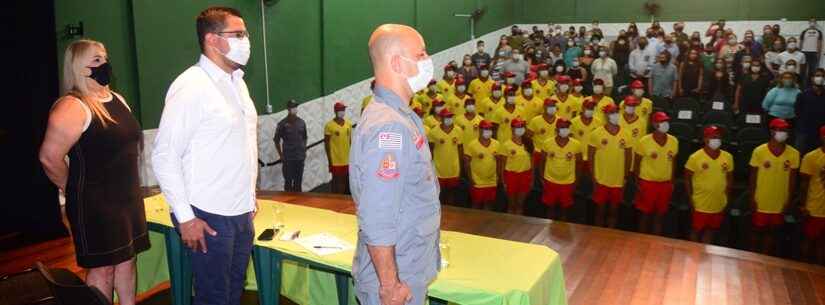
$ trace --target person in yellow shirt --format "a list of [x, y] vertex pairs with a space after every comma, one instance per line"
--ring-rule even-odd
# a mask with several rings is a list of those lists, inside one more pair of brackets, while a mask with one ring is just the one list
[[526, 137], [534, 148], [533, 159], [533, 164], [538, 164], [541, 160], [541, 153], [536, 149], [542, 146], [544, 142], [556, 135], [555, 128], [557, 108], [557, 101], [553, 99], [549, 98], [544, 100], [542, 115], [534, 117], [527, 125], [527, 130]]
[[446, 99], [438, 92], [438, 88], [436, 85], [437, 82], [435, 80], [431, 80], [428, 85], [427, 90], [426, 88], [424, 94], [417, 96], [418, 103], [422, 105], [422, 109], [425, 113], [430, 113], [432, 106], [434, 100], [440, 100], [444, 101]]
[[545, 64], [539, 64], [537, 69], [538, 73], [538, 78], [532, 81], [531, 83], [533, 90], [533, 94], [542, 100], [552, 97], [555, 93], [556, 85], [556, 81], [552, 79], [549, 70], [549, 65]]
[[429, 114], [424, 117], [423, 121], [423, 125], [431, 129], [441, 124], [441, 120], [438, 114], [441, 111], [446, 108], [444, 101], [440, 100], [433, 100], [433, 106]]
[[[634, 96], [641, 101], [639, 105], [635, 107], [635, 113], [640, 117], [647, 123], [651, 114], [653, 110], [653, 105], [652, 101], [644, 96], [645, 92], [644, 89], [645, 87], [641, 80], [634, 80], [629, 86], [632, 92], [632, 96]], [[620, 110], [624, 112], [625, 110], [625, 104], [623, 101], [620, 106]]]
[[[603, 127], [597, 128], [592, 132], [588, 141], [589, 149], [589, 159], [591, 163], [594, 188], [592, 199], [596, 206], [595, 223], [598, 227], [606, 225], [611, 228], [615, 228], [618, 218], [619, 207], [623, 199], [625, 180], [630, 170], [632, 156], [630, 142], [630, 134], [619, 126], [619, 119], [618, 108], [615, 104], [611, 103], [604, 106], [601, 110], [606, 114], [608, 121]], [[605, 206], [610, 205], [609, 211]]]
[[504, 106], [499, 108], [494, 111], [490, 118], [494, 125], [496, 132], [495, 136], [498, 141], [503, 143], [510, 139], [512, 132], [510, 123], [516, 118], [523, 118], [523, 109], [516, 104], [516, 88], [511, 88], [506, 91], [506, 98]]
[[532, 167], [530, 153], [524, 143], [523, 136], [526, 132], [525, 127], [525, 121], [519, 118], [515, 118], [511, 123], [513, 136], [505, 142], [500, 144], [498, 153], [499, 171], [499, 176], [503, 178], [503, 181], [508, 200], [507, 211], [512, 214], [522, 215], [524, 211], [524, 202], [532, 186]]
[[770, 121], [769, 125], [771, 137], [768, 143], [758, 146], [753, 152], [749, 164], [751, 168], [749, 183], [749, 189], [752, 196], [752, 224], [753, 228], [752, 241], [752, 248], [769, 255], [775, 251], [774, 235], [784, 222], [784, 215], [795, 188], [796, 177], [799, 166], [800, 157], [798, 151], [785, 143], [787, 139], [790, 126], [785, 120], [777, 118]]
[[806, 217], [803, 229], [805, 238], [802, 244], [802, 251], [803, 257], [807, 257], [810, 261], [821, 265], [825, 264], [825, 126], [819, 127], [819, 135], [822, 142], [821, 147], [806, 154], [802, 160], [800, 171], [801, 183], [800, 193], [803, 196], [801, 202], [804, 205], [800, 208]]
[[570, 93], [572, 101], [576, 101], [572, 104], [579, 107], [573, 110], [577, 111], [571, 115], [571, 118], [577, 116], [581, 114], [581, 107], [583, 103], [588, 97], [584, 95], [583, 90], [584, 90], [583, 81], [581, 78], [575, 78], [571, 80], [572, 89]]
[[455, 81], [455, 89], [454, 94], [448, 97], [446, 101], [446, 106], [453, 114], [458, 115], [463, 115], [465, 110], [464, 107], [464, 102], [471, 97], [466, 91], [466, 85], [464, 79], [459, 77]]
[[495, 81], [490, 78], [490, 73], [488, 65], [482, 64], [479, 68], [479, 77], [474, 79], [469, 83], [468, 92], [476, 101], [483, 101], [491, 95], [492, 87]]
[[445, 98], [453, 95], [455, 87], [454, 84], [456, 78], [456, 74], [455, 67], [451, 65], [446, 65], [444, 68], [444, 74], [442, 79], [438, 81], [436, 85], [439, 93]]
[[605, 88], [603, 80], [599, 79], [593, 80], [593, 95], [589, 98], [596, 102], [596, 117], [602, 121], [607, 122], [606, 115], [602, 110], [606, 104], [615, 104], [614, 100], [609, 96], [604, 94], [604, 88]]
[[685, 190], [689, 197], [690, 202], [693, 209], [690, 240], [698, 242], [710, 243], [725, 217], [725, 210], [730, 196], [730, 192], [733, 181], [734, 160], [731, 154], [721, 149], [721, 129], [713, 124], [704, 128], [703, 133], [704, 147], [693, 153], [686, 162], [684, 174]]
[[633, 172], [636, 178], [637, 186], [635, 201], [635, 208], [640, 211], [639, 224], [639, 232], [661, 235], [664, 217], [670, 204], [673, 190], [673, 176], [676, 156], [678, 152], [678, 139], [668, 134], [670, 117], [664, 112], [655, 112], [652, 117], [655, 132], [642, 137], [634, 147], [635, 163]]
[[571, 81], [570, 76], [562, 75], [557, 78], [557, 88], [554, 95], [550, 98], [557, 100], [557, 116], [569, 120], [576, 116], [577, 108], [581, 105], [575, 105], [575, 101], [571, 98], [570, 89]]
[[[516, 77], [515, 73], [507, 71], [509, 72], [503, 72], [502, 76], [504, 80], [504, 84], [503, 89], [505, 92], [509, 89], [512, 88], [516, 88], [516, 90], [519, 90], [519, 86], [516, 82]], [[521, 92], [516, 92], [519, 93]]]
[[[361, 112], [362, 114], [364, 110], [372, 100], [372, 94], [368, 94], [370, 95], [368, 95], [362, 99], [361, 108]], [[372, 80], [370, 86], [370, 93], [372, 93], [374, 91], [375, 85], [375, 80]]]
[[569, 215], [569, 210], [573, 206], [575, 189], [578, 182], [577, 169], [583, 158], [583, 146], [578, 140], [570, 138], [571, 130], [571, 122], [562, 118], [558, 118], [555, 123], [555, 136], [542, 143], [537, 149], [541, 155], [541, 161], [539, 167], [542, 173], [543, 183], [541, 202], [547, 206], [548, 218], [566, 221]]
[[481, 116], [485, 118], [490, 119], [493, 113], [499, 108], [503, 106], [505, 100], [504, 93], [501, 85], [495, 83], [492, 87], [491, 96], [481, 101], [479, 107], [478, 111]]
[[578, 165], [579, 177], [576, 189], [576, 193], [583, 197], [590, 196], [593, 190], [593, 180], [591, 174], [591, 168], [589, 160], [589, 138], [592, 131], [603, 126], [603, 122], [594, 117], [596, 103], [588, 98], [583, 104], [581, 115], [574, 117], [571, 121], [571, 137], [579, 141], [582, 147], [582, 161]]
[[516, 105], [520, 106], [523, 112], [523, 118], [527, 123], [533, 118], [541, 114], [543, 108], [543, 100], [536, 97], [533, 91], [533, 89], [530, 81], [526, 80], [521, 84], [521, 93], [517, 96], [516, 101]]
[[620, 126], [624, 129], [628, 131], [631, 136], [631, 140], [630, 144], [633, 148], [639, 140], [648, 133], [647, 122], [637, 115], [635, 109], [639, 104], [639, 99], [634, 96], [630, 95], [625, 97], [622, 103], [626, 105], [625, 110], [621, 114]]
[[474, 99], [470, 98], [465, 101], [465, 113], [462, 115], [455, 118], [455, 124], [462, 129], [463, 133], [461, 139], [461, 143], [465, 145], [474, 140], [478, 139], [479, 127], [482, 117], [476, 113], [476, 103]]
[[429, 130], [427, 134], [433, 156], [433, 160], [441, 191], [441, 198], [443, 203], [448, 204], [454, 204], [456, 190], [460, 183], [461, 157], [463, 154], [463, 147], [460, 140], [463, 133], [460, 127], [453, 125], [454, 115], [449, 109], [445, 108], [438, 113], [442, 120], [440, 125]]
[[352, 129], [352, 125], [350, 121], [345, 119], [346, 106], [340, 102], [335, 102], [334, 107], [335, 118], [325, 124], [324, 133], [324, 145], [330, 172], [332, 177], [331, 184], [331, 189], [333, 193], [346, 194], [349, 189], [348, 184], [348, 171], [350, 144]]
[[493, 124], [487, 120], [482, 120], [480, 124], [481, 132], [479, 138], [473, 141], [467, 145], [464, 150], [464, 161], [465, 172], [470, 173], [466, 176], [470, 179], [470, 195], [473, 208], [491, 210], [496, 200], [497, 192], [497, 187], [500, 183], [500, 179], [498, 166], [500, 166], [496, 159], [499, 149], [499, 142], [493, 139]]

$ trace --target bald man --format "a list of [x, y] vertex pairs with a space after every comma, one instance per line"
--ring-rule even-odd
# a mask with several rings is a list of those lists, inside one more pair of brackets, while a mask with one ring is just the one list
[[415, 29], [402, 25], [386, 24], [378, 27], [372, 34], [369, 41], [369, 53], [375, 76], [374, 100], [364, 110], [360, 122], [354, 131], [351, 148], [349, 173], [352, 195], [356, 205], [359, 229], [357, 246], [352, 270], [357, 296], [363, 305], [425, 304], [428, 285], [440, 270], [439, 234], [440, 218], [439, 190], [422, 121], [408, 106], [414, 93], [425, 88], [433, 76], [433, 64], [426, 51], [424, 40]]

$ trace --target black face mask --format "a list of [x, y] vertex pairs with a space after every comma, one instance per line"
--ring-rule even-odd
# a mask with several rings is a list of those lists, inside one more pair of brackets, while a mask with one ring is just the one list
[[88, 77], [94, 80], [102, 86], [106, 86], [110, 84], [112, 75], [112, 69], [110, 64], [108, 62], [96, 67], [90, 67], [91, 73]]

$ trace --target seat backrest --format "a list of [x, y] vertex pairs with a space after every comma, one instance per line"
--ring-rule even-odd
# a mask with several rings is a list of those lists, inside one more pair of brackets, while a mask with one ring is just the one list
[[743, 128], [742, 128], [737, 132], [736, 139], [739, 143], [746, 142], [754, 142], [763, 143], [769, 141], [770, 134], [767, 128], [761, 127], [752, 127], [748, 126]]
[[672, 102], [671, 108], [673, 109], [674, 119], [675, 120], [695, 122], [699, 119], [700, 113], [700, 107], [699, 103], [695, 99], [684, 97], [676, 99]]
[[732, 126], [734, 122], [733, 116], [730, 112], [723, 110], [710, 110], [704, 114], [701, 121], [703, 125], [711, 124], [715, 124], [728, 126]]
[[747, 127], [762, 127], [766, 126], [765, 118], [763, 114], [755, 113], [740, 113], [736, 118], [736, 122], [737, 126], [741, 129]]
[[76, 274], [64, 269], [49, 269], [40, 262], [36, 262], [36, 267], [41, 274], [46, 280], [50, 288], [58, 303], [64, 305], [86, 304], [91, 305], [110, 305], [110, 303], [102, 293], [97, 288], [86, 285]]

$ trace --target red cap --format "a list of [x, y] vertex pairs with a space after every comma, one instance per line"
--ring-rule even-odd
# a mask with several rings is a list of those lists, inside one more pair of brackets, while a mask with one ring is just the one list
[[430, 83], [429, 81], [428, 86], [431, 86], [436, 84], [437, 82], [437, 81], [433, 79], [434, 80], [430, 80]]
[[658, 123], [671, 120], [670, 119], [670, 117], [664, 112], [658, 111], [660, 112], [655, 112], [652, 116], [651, 120], [655, 123]]
[[532, 86], [531, 81], [527, 80], [524, 80], [521, 84], [521, 85], [523, 88], [530, 87]]
[[564, 84], [568, 84], [571, 82], [571, 78], [569, 76], [565, 75], [560, 75], [562, 76], [557, 77], [557, 82], [561, 84], [564, 83]]
[[479, 65], [478, 69], [481, 70], [489, 69], [488, 65], [486, 64], [482, 64], [480, 65]]
[[819, 133], [820, 137], [825, 137], [825, 125], [824, 125], [819, 128]]
[[544, 100], [544, 106], [555, 106], [556, 103], [558, 103], [558, 101], [554, 99], [548, 98]]
[[467, 98], [469, 99], [466, 99], [464, 103], [466, 105], [464, 106], [469, 105], [474, 105], [475, 103], [475, 99], [471, 98]]
[[720, 137], [722, 132], [722, 129], [715, 125], [709, 125], [703, 129], [703, 134], [704, 138], [711, 138]]
[[790, 128], [790, 126], [785, 120], [778, 118], [774, 118], [776, 119], [771, 120], [769, 124], [769, 128], [772, 129], [786, 129]]
[[452, 117], [453, 115], [453, 114], [449, 109], [445, 107], [437, 114], [441, 117]]
[[601, 79], [595, 79], [593, 82], [594, 85], [604, 85], [604, 81]]
[[644, 84], [639, 80], [635, 80], [630, 84], [630, 88], [633, 89], [644, 89]]
[[507, 78], [515, 77], [515, 74], [511, 72], [507, 71], [509, 72], [505, 72], [504, 75], [504, 77]]
[[507, 94], [505, 95], [511, 95], [511, 96], [516, 94], [517, 92], [518, 87], [513, 86], [508, 88], [507, 89], [505, 93]]
[[455, 86], [464, 85], [465, 85], [465, 81], [464, 81], [463, 77], [459, 77], [455, 80], [454, 84]]
[[542, 64], [538, 65], [538, 66], [537, 70], [541, 71], [542, 70], [549, 70], [549, 65], [547, 64]]
[[494, 83], [492, 86], [491, 90], [493, 91], [497, 90], [501, 90], [501, 85], [498, 83]]
[[578, 86], [582, 85], [582, 79], [578, 78], [576, 78], [572, 80], [572, 85], [574, 86]]
[[583, 103], [583, 107], [588, 109], [592, 109], [596, 107], [597, 103], [591, 98], [587, 98]]
[[524, 127], [525, 123], [525, 121], [519, 118], [514, 118], [511, 122], [511, 127]]
[[605, 113], [614, 113], [618, 111], [618, 107], [613, 103], [609, 103], [604, 106], [603, 105], [602, 111]]
[[565, 128], [570, 126], [571, 124], [572, 123], [568, 120], [564, 118], [557, 118], [556, 121], [556, 128]]
[[412, 109], [416, 114], [421, 115], [423, 113], [423, 109], [419, 106], [416, 106]]
[[632, 106], [637, 106], [640, 104], [640, 100], [634, 95], [629, 95], [624, 98], [625, 105]]
[[484, 119], [479, 123], [479, 127], [483, 129], [489, 129], [493, 128], [493, 125], [491, 121]]
[[434, 101], [433, 99], [432, 105], [435, 106], [440, 106], [445, 104], [445, 102], [439, 99], [435, 99]]
[[346, 109], [346, 107], [343, 103], [339, 102], [336, 102], [334, 105], [334, 109], [335, 111], [344, 110]]

